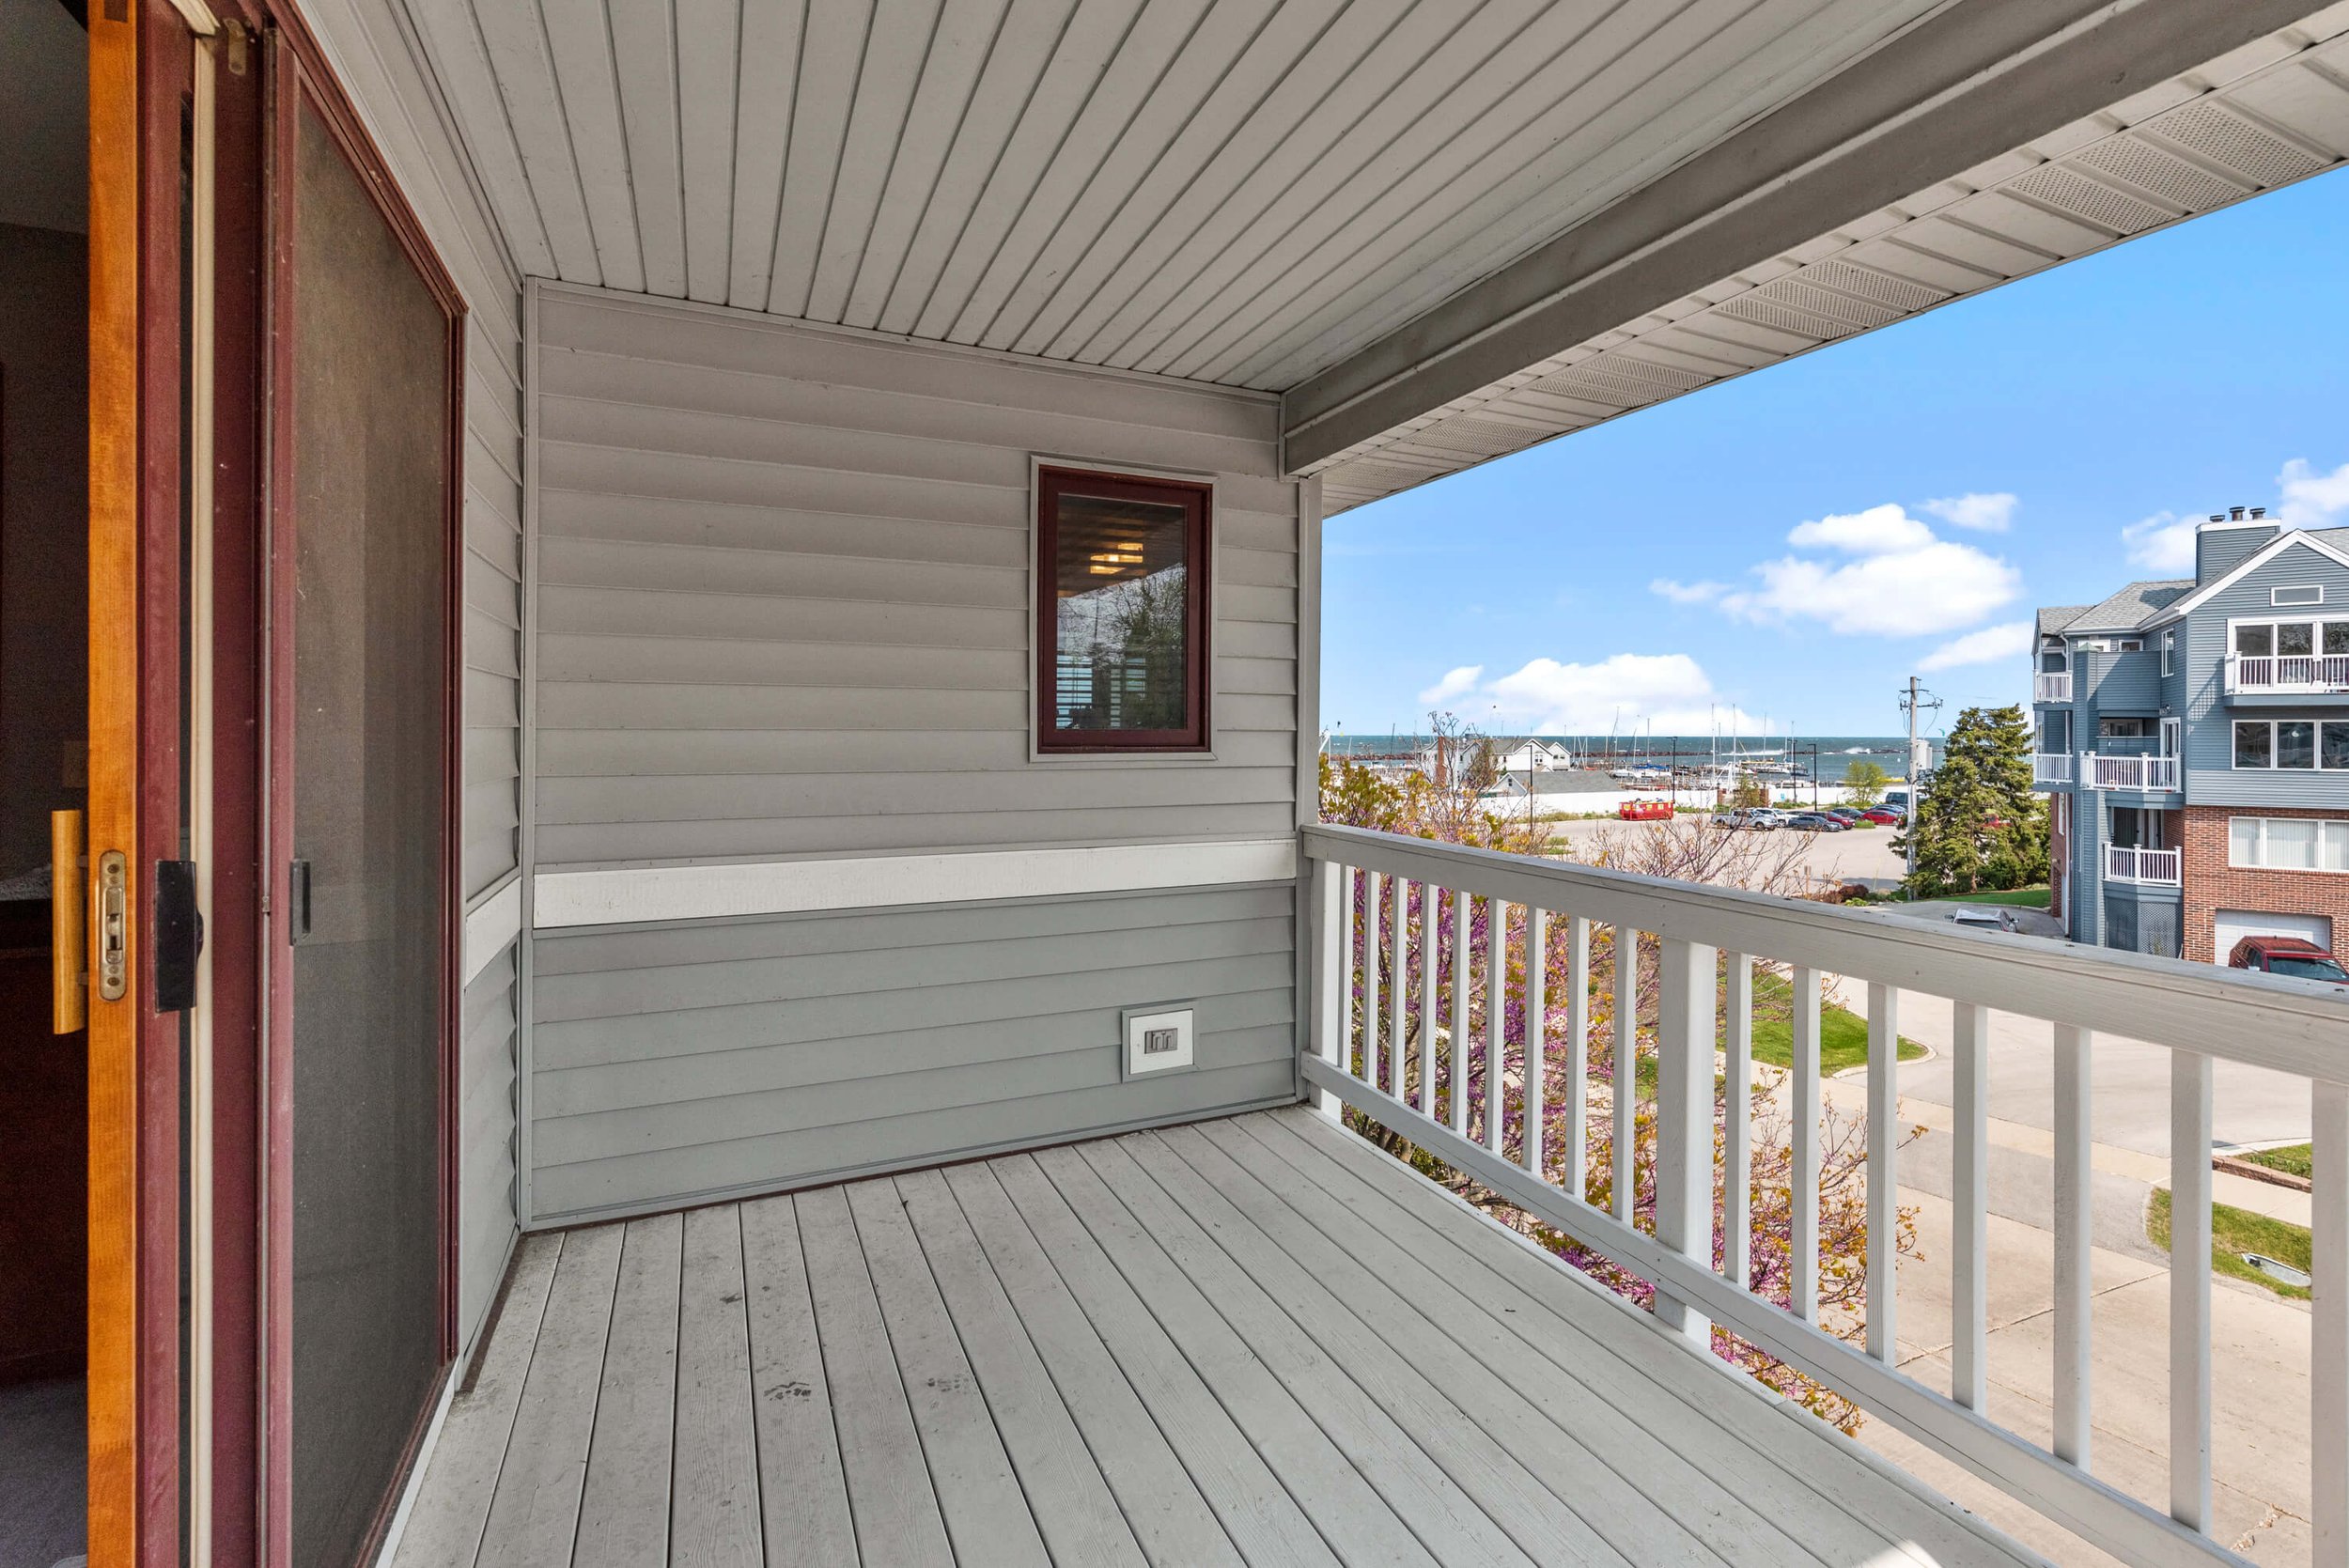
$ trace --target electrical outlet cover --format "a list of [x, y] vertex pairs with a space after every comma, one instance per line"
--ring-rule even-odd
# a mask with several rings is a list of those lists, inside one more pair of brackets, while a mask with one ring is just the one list
[[1194, 1069], [1194, 1008], [1186, 1004], [1163, 1004], [1126, 1010], [1121, 1014], [1124, 1052], [1124, 1076], [1129, 1078], [1167, 1071]]

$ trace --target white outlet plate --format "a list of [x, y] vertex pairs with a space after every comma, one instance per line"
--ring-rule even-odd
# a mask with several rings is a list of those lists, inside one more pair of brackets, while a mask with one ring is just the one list
[[1160, 1005], [1149, 1008], [1128, 1010], [1122, 1015], [1124, 1042], [1124, 1074], [1128, 1078], [1194, 1067], [1195, 1011], [1190, 1006]]

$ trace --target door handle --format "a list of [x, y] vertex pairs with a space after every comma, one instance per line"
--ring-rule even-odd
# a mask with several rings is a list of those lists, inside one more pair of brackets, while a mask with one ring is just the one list
[[84, 814], [77, 809], [52, 812], [52, 861], [51, 873], [53, 1003], [53, 1033], [70, 1034], [86, 1028], [86, 913], [83, 869]]

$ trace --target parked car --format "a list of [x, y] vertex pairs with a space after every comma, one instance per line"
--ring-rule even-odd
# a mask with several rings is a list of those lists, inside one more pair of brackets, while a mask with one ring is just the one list
[[1806, 811], [1795, 814], [1784, 826], [1797, 831], [1837, 832], [1848, 831], [1848, 825], [1842, 820], [1826, 813]]
[[1906, 815], [1893, 808], [1879, 806], [1860, 814], [1864, 819], [1881, 826], [1900, 827], [1905, 825]]
[[2241, 938], [2230, 954], [2229, 966], [2274, 974], [2349, 984], [2349, 973], [2335, 955], [2300, 938], [2256, 935]]
[[1717, 815], [1713, 819], [1716, 826], [1727, 830], [1746, 829], [1766, 830], [1780, 826], [1781, 814], [1768, 808], [1745, 807], [1733, 809]]
[[1866, 814], [1862, 808], [1847, 805], [1839, 805], [1826, 809], [1826, 814], [1848, 823], [1862, 818]]
[[1962, 925], [1998, 929], [2011, 932], [2018, 930], [2019, 922], [2012, 910], [2006, 908], [1966, 906], [1960, 908], [1951, 916], [1953, 923]]

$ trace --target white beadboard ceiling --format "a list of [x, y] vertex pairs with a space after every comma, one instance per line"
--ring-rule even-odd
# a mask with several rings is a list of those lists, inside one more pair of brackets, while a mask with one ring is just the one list
[[518, 264], [524, 273], [945, 341], [1263, 389], [1291, 386], [1852, 62], [1950, 0], [408, 0]]
[[[1326, 510], [1336, 512], [1872, 328], [2338, 164], [2349, 147], [2349, 0], [2303, 17], [2291, 0], [405, 0], [517, 266], [523, 274], [1101, 366], [1283, 393], [1288, 460], [1324, 479]], [[1886, 151], [1872, 193], [1806, 223], [1781, 127], [1828, 100], [1861, 116], [1835, 157], [1876, 158], [1875, 135], [1977, 96], [1994, 104], [2002, 64], [2020, 62], [2024, 126], [1999, 108], [1919, 161]], [[1748, 173], [1711, 210], [1773, 210], [1776, 227], [1675, 273], [1597, 255], [1640, 203], [1725, 168]], [[1598, 288], [1630, 272], [1645, 293], [1557, 328], [1532, 306], [1460, 325], [1490, 290]], [[1816, 224], [1965, 163], [1974, 165], [1819, 234]], [[2070, 49], [2078, 62], [2061, 89], [2030, 87], [2030, 70]], [[2054, 132], [2007, 145], [2111, 90], [2129, 96]]]
[[2349, 4], [2336, 7], [1776, 256], [1311, 465], [1323, 477], [1325, 512], [1335, 513], [2017, 278], [2186, 218], [2340, 166], [2349, 147]]

